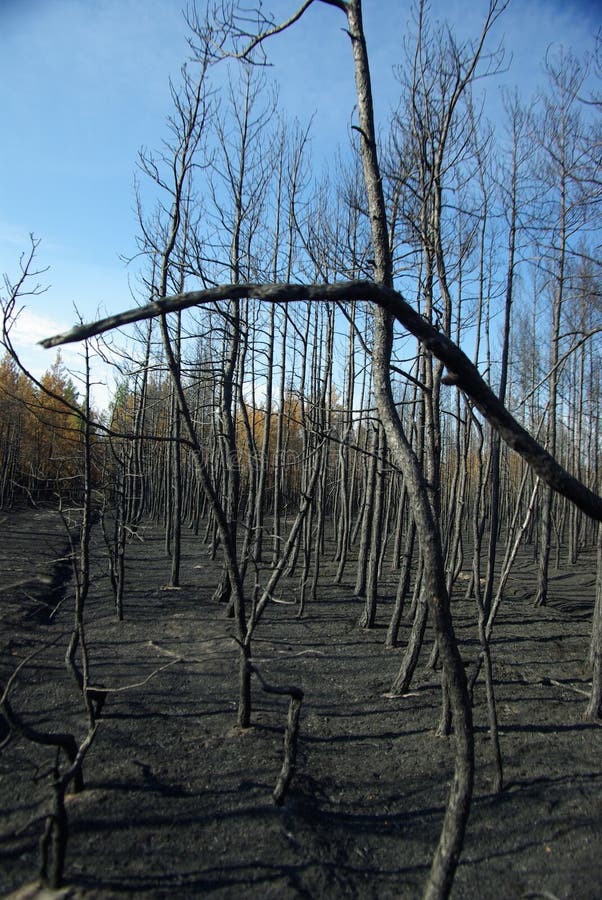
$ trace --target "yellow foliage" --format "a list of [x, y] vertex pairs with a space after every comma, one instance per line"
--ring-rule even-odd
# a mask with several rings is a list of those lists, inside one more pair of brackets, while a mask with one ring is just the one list
[[59, 353], [51, 368], [44, 374], [38, 387], [22, 374], [7, 353], [0, 362], [0, 465], [5, 473], [0, 500], [4, 504], [11, 502], [21, 489], [37, 499], [43, 499], [72, 490], [75, 480], [81, 474], [82, 466], [83, 433], [77, 409], [77, 392], [64, 367]]

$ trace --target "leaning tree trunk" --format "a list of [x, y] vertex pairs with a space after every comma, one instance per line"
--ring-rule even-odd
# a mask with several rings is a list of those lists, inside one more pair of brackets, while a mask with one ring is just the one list
[[[393, 323], [390, 315], [380, 308], [376, 311], [373, 355], [374, 389], [379, 412], [393, 461], [402, 469], [417, 529], [423, 560], [423, 587], [432, 611], [442, 663], [454, 717], [456, 742], [455, 770], [441, 835], [433, 860], [424, 896], [432, 900], [448, 896], [462, 848], [472, 795], [474, 772], [474, 755], [472, 717], [464, 668], [452, 625], [438, 522], [434, 518], [427, 487], [416, 457], [408, 441], [396, 410], [392, 393], [390, 372], [393, 332]], [[392, 262], [388, 240], [387, 220], [376, 144], [369, 65], [363, 29], [360, 0], [350, 0], [346, 8], [355, 65], [363, 172], [370, 216], [375, 264], [375, 281], [391, 287], [393, 283]]]

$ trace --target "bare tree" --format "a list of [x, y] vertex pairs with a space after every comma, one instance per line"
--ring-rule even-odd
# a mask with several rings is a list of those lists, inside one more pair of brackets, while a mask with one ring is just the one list
[[[375, 304], [372, 361], [374, 392], [389, 456], [403, 474], [403, 482], [418, 538], [422, 563], [421, 586], [423, 598], [428, 601], [436, 631], [445, 685], [455, 724], [456, 758], [455, 772], [439, 844], [434, 857], [424, 896], [441, 898], [449, 894], [462, 845], [471, 799], [474, 767], [472, 721], [467, 682], [454, 634], [444, 560], [440, 510], [430, 482], [436, 473], [431, 467], [424, 471], [396, 407], [391, 378], [394, 319], [414, 335], [436, 362], [437, 386], [457, 386], [504, 440], [522, 455], [547, 484], [564, 494], [594, 518], [602, 519], [602, 499], [570, 475], [512, 417], [499, 397], [487, 386], [476, 367], [437, 323], [413, 309], [393, 287], [392, 232], [386, 206], [373, 117], [369, 65], [359, 0], [323, 0], [344, 13], [352, 46], [357, 92], [358, 130], [367, 210], [370, 221], [374, 280], [313, 284], [253, 284], [235, 279], [233, 284], [160, 298], [142, 309], [131, 310], [44, 342], [46, 346], [109, 330], [116, 326], [157, 316], [164, 322], [167, 314], [200, 305], [226, 301], [232, 305], [250, 297], [274, 304], [371, 301]], [[238, 640], [241, 646], [241, 725], [249, 721], [248, 683], [251, 666], [250, 640], [254, 629], [265, 609], [269, 592], [280, 576], [296, 542], [320, 475], [320, 465], [316, 462], [280, 562], [274, 568], [264, 592], [247, 619], [240, 565], [227, 516], [210, 478], [203, 451], [190, 415], [171, 346], [166, 340], [166, 352], [184, 422], [203, 486], [217, 523], [235, 603]], [[249, 60], [269, 36], [291, 27], [313, 4], [308, 0], [283, 24], [266, 23], [258, 13], [258, 30], [250, 35], [234, 12], [227, 23], [239, 55]], [[444, 315], [449, 329], [451, 295], [440, 221], [442, 184], [435, 184], [430, 229], [432, 279], [437, 278], [444, 301]], [[474, 72], [488, 32], [504, 6], [492, 1], [480, 38], [465, 61], [456, 57], [455, 103]], [[436, 451], [430, 461], [438, 462]]]

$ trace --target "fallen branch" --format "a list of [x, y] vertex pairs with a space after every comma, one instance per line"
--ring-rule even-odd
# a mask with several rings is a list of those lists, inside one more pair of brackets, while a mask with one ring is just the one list
[[286, 303], [298, 301], [334, 302], [351, 300], [373, 302], [388, 312], [422, 343], [428, 351], [445, 365], [448, 372], [442, 382], [461, 389], [489, 423], [509, 446], [522, 456], [540, 478], [557, 492], [566, 497], [591, 518], [602, 522], [602, 499], [569, 473], [518, 423], [482, 377], [474, 364], [456, 344], [411, 307], [399, 292], [382, 284], [365, 281], [352, 281], [332, 284], [248, 284], [224, 285], [206, 290], [187, 292], [158, 300], [91, 323], [77, 326], [64, 333], [42, 340], [40, 344], [46, 348], [79, 341], [128, 324], [197, 306], [226, 300], [250, 298], [272, 303]]
[[154, 670], [142, 680], [113, 688], [104, 686], [100, 688], [89, 687], [86, 689], [89, 693], [101, 691], [105, 694], [113, 694], [122, 693], [138, 687], [142, 687], [158, 674], [180, 662], [184, 661], [184, 657], [178, 657]]

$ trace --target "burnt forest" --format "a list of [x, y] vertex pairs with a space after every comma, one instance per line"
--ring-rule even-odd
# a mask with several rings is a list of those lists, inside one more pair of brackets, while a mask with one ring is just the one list
[[[49, 352], [45, 375], [32, 373], [14, 341], [15, 322], [44, 293], [43, 239], [34, 235], [3, 280], [0, 380], [0, 894], [12, 898], [231, 897], [270, 898], [537, 898], [595, 900], [602, 892], [602, 349], [600, 33], [585, 55], [557, 46], [541, 62], [545, 88], [533, 98], [505, 91], [493, 120], [482, 95], [512, 64], [512, 48], [498, 42], [508, 3], [490, 0], [466, 41], [437, 18], [439, 3], [413, 2], [394, 68], [398, 103], [375, 125], [370, 36], [359, 0], [277, 3], [278, 15], [234, 3], [189, 5], [182, 20], [190, 55], [171, 84], [163, 135], [146, 136], [135, 166], [136, 254], [128, 263], [132, 292], [115, 299], [110, 315], [73, 318], [73, 328], [42, 340]], [[346, 77], [355, 90], [345, 151], [323, 168], [313, 160], [312, 125], [279, 104], [270, 48], [298, 39], [310, 15], [348, 49]], [[96, 392], [98, 364], [111, 399], [104, 409]], [[77, 371], [62, 358], [63, 347], [76, 346], [81, 364]]]

